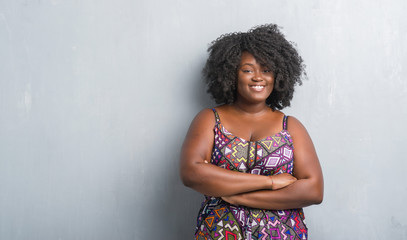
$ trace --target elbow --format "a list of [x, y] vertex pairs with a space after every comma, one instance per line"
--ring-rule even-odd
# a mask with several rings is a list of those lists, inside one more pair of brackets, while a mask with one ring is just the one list
[[323, 187], [318, 187], [313, 191], [312, 198], [312, 203], [316, 205], [321, 204], [323, 201], [323, 195], [324, 195], [323, 191]]
[[309, 205], [317, 205], [322, 203], [323, 201], [324, 192], [323, 189], [323, 185], [322, 183], [317, 181], [313, 181], [309, 187], [307, 191], [307, 201]]
[[195, 181], [194, 180], [190, 174], [182, 174], [181, 172], [181, 180], [184, 186], [191, 188], [195, 185]]
[[323, 201], [323, 194], [321, 192], [315, 191], [311, 191], [313, 192], [307, 192], [309, 193], [304, 203], [306, 207], [307, 206], [314, 205], [318, 205], [322, 203]]
[[319, 193], [321, 194], [317, 194], [314, 198], [314, 204], [318, 205], [322, 203], [323, 201], [323, 193]]
[[191, 188], [193, 188], [197, 185], [199, 184], [199, 179], [200, 179], [198, 175], [194, 169], [192, 168], [181, 168], [180, 175], [181, 180], [184, 186]]

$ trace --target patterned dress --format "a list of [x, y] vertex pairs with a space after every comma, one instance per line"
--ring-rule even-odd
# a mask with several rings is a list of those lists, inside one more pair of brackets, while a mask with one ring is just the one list
[[[232, 205], [224, 201], [220, 198], [205, 196], [205, 199], [199, 212], [197, 220], [197, 226], [195, 235], [196, 239], [209, 240], [250, 240], [254, 239], [269, 240], [280, 239], [284, 240], [301, 239], [307, 239], [307, 230], [304, 220], [304, 215], [302, 209], [280, 210], [270, 210], [250, 208], [249, 207]], [[214, 147], [213, 148], [211, 163], [218, 166], [226, 169], [254, 174], [267, 175], [274, 175], [282, 173], [287, 173], [292, 174], [293, 170], [293, 146], [291, 137], [286, 128], [287, 116], [284, 116], [283, 125], [283, 130], [278, 133], [255, 142], [247, 141], [236, 136], [226, 130], [222, 125], [215, 109], [213, 109], [216, 118]]]

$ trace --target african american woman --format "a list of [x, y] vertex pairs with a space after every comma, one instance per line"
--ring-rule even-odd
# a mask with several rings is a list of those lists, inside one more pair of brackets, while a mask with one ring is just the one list
[[294, 47], [280, 31], [277, 25], [271, 24], [256, 27], [246, 32], [240, 32], [223, 35], [213, 42], [208, 49], [209, 55], [203, 73], [208, 85], [208, 91], [219, 106], [199, 112], [192, 122], [182, 147], [180, 169], [181, 179], [185, 185], [205, 195], [198, 217], [195, 235], [196, 239], [307, 239], [308, 234], [304, 219], [303, 207], [321, 203], [323, 199], [323, 176], [319, 161], [312, 141], [304, 126], [294, 116], [286, 116], [281, 110], [290, 105], [294, 91], [294, 86], [302, 83], [301, 78], [305, 75], [303, 61]]

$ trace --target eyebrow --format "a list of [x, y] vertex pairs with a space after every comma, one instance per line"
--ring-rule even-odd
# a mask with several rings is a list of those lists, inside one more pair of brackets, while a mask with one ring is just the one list
[[254, 66], [254, 64], [249, 63], [245, 63], [239, 66], [249, 65], [250, 66]]

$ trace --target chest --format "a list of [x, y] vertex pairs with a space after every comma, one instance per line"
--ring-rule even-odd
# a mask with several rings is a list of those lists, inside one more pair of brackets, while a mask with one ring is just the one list
[[254, 142], [279, 132], [282, 130], [282, 125], [278, 123], [282, 121], [270, 121], [270, 119], [260, 119], [240, 118], [235, 118], [226, 120], [228, 121], [223, 121], [224, 127], [236, 136], [247, 141], [251, 141]]
[[215, 127], [215, 139], [211, 163], [226, 169], [243, 172], [262, 175], [272, 175], [285, 172], [288, 173], [292, 173], [293, 167], [293, 147], [291, 138], [288, 132], [284, 130], [261, 139], [257, 141], [248, 141], [236, 136], [227, 130], [220, 124]]

